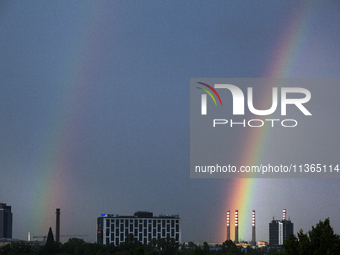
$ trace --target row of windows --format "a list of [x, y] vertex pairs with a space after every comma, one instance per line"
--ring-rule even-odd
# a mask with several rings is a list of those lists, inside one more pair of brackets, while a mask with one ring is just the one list
[[[161, 233], [164, 238], [166, 233], [170, 235], [171, 233], [171, 237], [174, 237], [175, 235], [175, 231], [176, 230], [172, 229], [168, 231], [165, 231], [165, 229], [163, 229], [160, 231], [156, 231], [156, 229], [153, 229], [153, 231], [147, 231], [147, 229], [144, 229], [144, 231], [138, 231], [138, 229], [134, 229], [134, 231], [128, 231], [128, 229], [125, 229], [125, 231], [119, 231], [119, 229], [117, 229], [114, 231], [110, 231], [110, 230], [108, 227], [106, 230], [106, 236], [110, 236], [108, 235], [116, 233], [114, 234], [117, 236], [120, 234], [124, 234], [124, 232], [126, 236], [130, 233], [134, 234], [134, 236], [138, 236], [138, 235], [143, 233], [145, 237], [149, 233], [150, 236], [152, 232], [152, 234], [154, 238], [159, 234], [160, 235]], [[177, 235], [179, 232], [179, 228], [176, 232]]]
[[165, 227], [165, 224], [171, 224], [171, 227], [174, 227], [175, 223], [178, 224], [179, 222], [179, 220], [159, 220], [153, 219], [154, 220], [149, 220], [143, 219], [145, 220], [139, 219], [141, 220], [134, 219], [136, 220], [130, 219], [131, 220], [125, 219], [107, 219], [106, 221], [106, 225], [110, 225], [110, 220], [112, 224], [120, 225], [118, 224], [120, 223], [125, 224], [125, 227], [128, 227], [130, 222], [130, 226], [132, 224], [134, 224], [135, 227], [138, 227], [138, 223], [140, 224], [144, 224], [144, 227], [146, 227], [148, 223], [150, 224], [152, 223], [154, 228], [155, 226], [156, 228], [156, 223], [161, 224], [162, 224], [162, 227]]
[[[120, 234], [115, 236], [114, 233], [111, 233], [111, 236], [107, 237], [106, 238], [106, 244], [113, 243], [116, 245], [117, 245], [121, 242], [125, 241], [125, 237], [123, 233]], [[135, 235], [135, 239], [136, 239], [144, 244], [147, 244], [152, 238], [150, 232], [149, 234], [146, 238], [146, 236], [143, 237], [141, 233], [138, 235]], [[165, 238], [166, 237], [170, 237], [175, 238], [175, 239], [178, 243], [179, 239], [179, 234], [176, 234], [176, 236], [170, 236], [168, 233], [167, 236], [158, 234], [157, 237], [157, 239]], [[136, 237], [138, 236], [138, 240]]]
[[[125, 228], [124, 229], [124, 224], [116, 225], [116, 229], [114, 224], [111, 224], [111, 233], [118, 229], [119, 229], [120, 226], [120, 231], [123, 232]], [[152, 225], [150, 223], [147, 228], [150, 233], [152, 229]], [[161, 232], [161, 224], [157, 225], [157, 231], [160, 232]], [[139, 228], [138, 228], [140, 232], [142, 232], [143, 226], [142, 224], [139, 224]], [[134, 226], [132, 225], [129, 226], [130, 232], [133, 232]], [[166, 227], [167, 231], [170, 232], [170, 224], [167, 224]], [[176, 229], [176, 232], [179, 232], [179, 225], [177, 224], [175, 225]], [[108, 227], [110, 226], [110, 225], [105, 226]], [[135, 229], [137, 229], [136, 226]], [[146, 227], [143, 228], [146, 229]], [[164, 226], [163, 229], [165, 228]], [[173, 226], [172, 228], [174, 228]]]

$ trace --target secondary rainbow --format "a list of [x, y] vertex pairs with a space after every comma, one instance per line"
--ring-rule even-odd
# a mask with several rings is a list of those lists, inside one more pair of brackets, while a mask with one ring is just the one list
[[84, 123], [86, 110], [84, 109], [90, 95], [89, 87], [93, 78], [92, 64], [94, 57], [98, 52], [99, 47], [93, 47], [97, 41], [94, 36], [98, 31], [99, 15], [96, 15], [97, 12], [105, 12], [103, 7], [93, 3], [87, 6], [87, 12], [82, 13], [91, 17], [89, 23], [85, 23], [76, 28], [75, 33], [64, 45], [62, 60], [60, 64], [64, 68], [59, 72], [63, 75], [55, 82], [59, 85], [54, 88], [56, 93], [51, 99], [51, 103], [47, 106], [50, 112], [49, 119], [44, 120], [45, 125], [43, 129], [45, 133], [41, 135], [39, 155], [35, 160], [34, 165], [35, 171], [30, 178], [35, 178], [35, 185], [28, 191], [33, 201], [28, 209], [32, 235], [40, 236], [47, 233], [50, 226], [55, 232], [55, 212], [56, 208], [61, 208], [61, 216], [71, 204], [70, 195], [77, 192], [75, 185], [76, 177], [73, 170], [73, 157], [77, 151], [79, 131]]

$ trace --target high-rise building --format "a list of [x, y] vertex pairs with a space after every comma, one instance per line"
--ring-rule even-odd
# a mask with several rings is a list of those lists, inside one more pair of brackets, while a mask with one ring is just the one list
[[181, 243], [181, 221], [178, 215], [165, 215], [153, 216], [152, 212], [137, 211], [133, 216], [121, 216], [114, 214], [102, 214], [102, 216], [97, 218], [97, 242], [103, 244], [114, 243], [116, 246], [125, 241], [125, 239], [129, 234], [133, 234], [135, 240], [137, 240], [144, 244], [148, 243], [153, 239], [158, 239], [170, 237], [174, 239], [177, 243]]
[[6, 203], [0, 203], [0, 238], [12, 238], [12, 217], [11, 206], [7, 206]]
[[273, 219], [271, 223], [269, 223], [269, 245], [283, 245], [283, 241], [288, 238], [290, 234], [293, 234], [294, 230], [294, 228], [293, 223], [289, 220], [286, 219], [286, 211], [284, 208], [283, 213], [283, 220], [277, 220]]

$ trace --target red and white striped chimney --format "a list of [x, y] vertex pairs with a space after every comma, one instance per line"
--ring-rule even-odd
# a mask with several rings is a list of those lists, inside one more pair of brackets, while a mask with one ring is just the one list
[[255, 246], [256, 244], [255, 229], [255, 210], [253, 210], [252, 213], [252, 245]]
[[283, 209], [283, 221], [287, 220], [286, 219], [286, 209]]
[[234, 243], [238, 243], [238, 210], [235, 210], [235, 238]]
[[230, 210], [228, 210], [227, 213], [227, 240], [230, 240]]

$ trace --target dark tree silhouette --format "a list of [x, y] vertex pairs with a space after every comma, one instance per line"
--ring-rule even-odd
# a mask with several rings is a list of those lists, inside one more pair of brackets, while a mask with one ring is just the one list
[[46, 243], [49, 243], [54, 242], [54, 236], [51, 228], [50, 226], [49, 231], [47, 236], [47, 240]]

